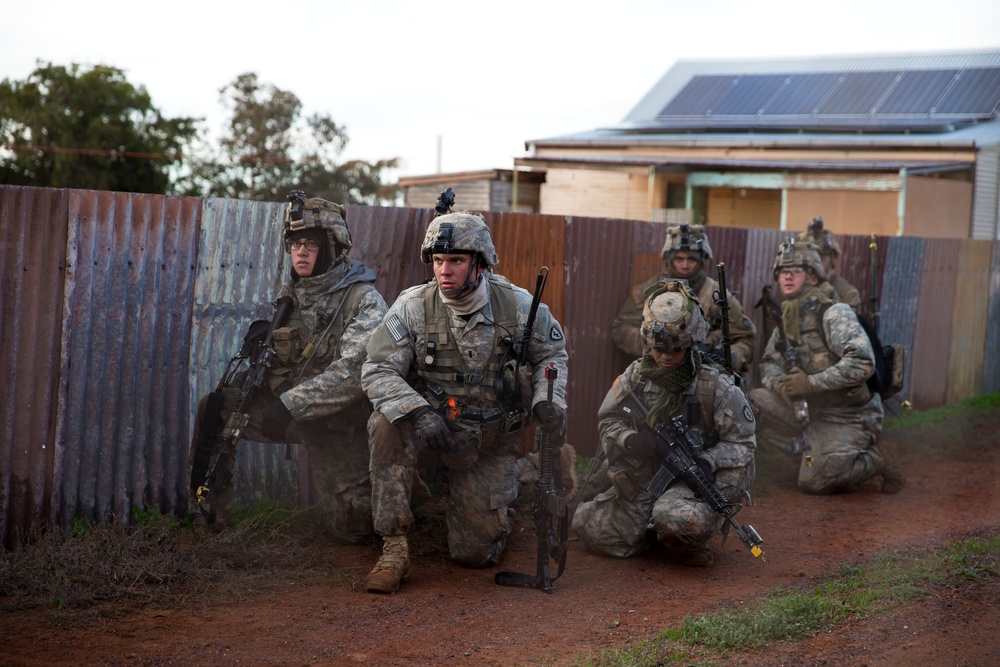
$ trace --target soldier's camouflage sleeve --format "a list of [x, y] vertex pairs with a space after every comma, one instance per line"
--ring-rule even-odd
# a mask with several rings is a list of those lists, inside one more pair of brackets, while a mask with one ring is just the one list
[[735, 386], [730, 376], [719, 373], [716, 380], [714, 394], [714, 424], [720, 438], [718, 443], [704, 453], [703, 457], [711, 461], [714, 469], [742, 467], [750, 463], [753, 457], [756, 446], [754, 417], [744, 392]]
[[281, 397], [296, 421], [327, 417], [357, 402], [363, 395], [361, 380], [362, 366], [366, 358], [366, 345], [370, 336], [382, 320], [387, 309], [384, 299], [375, 288], [370, 287], [359, 302], [357, 313], [347, 323], [341, 338], [341, 354], [322, 373], [286, 391]]
[[367, 347], [367, 359], [363, 365], [361, 378], [363, 390], [371, 401], [374, 409], [380, 412], [392, 423], [396, 423], [418, 408], [428, 406], [427, 402], [406, 380], [415, 358], [416, 334], [422, 332], [423, 312], [422, 287], [415, 287], [404, 291], [390, 308], [382, 322], [374, 331], [369, 339]]
[[637, 359], [615, 380], [606, 395], [598, 411], [600, 441], [611, 464], [629, 456], [624, 444], [627, 437], [637, 432], [633, 427], [631, 421], [617, 408], [620, 402], [636, 385], [639, 379], [638, 369], [641, 363], [641, 359]]
[[850, 306], [842, 303], [830, 306], [823, 315], [823, 324], [824, 334], [829, 350], [840, 358], [834, 365], [822, 371], [809, 376], [809, 382], [813, 391], [833, 390], [855, 386], [865, 381], [874, 371], [874, 354], [868, 337]]
[[768, 341], [758, 366], [759, 379], [762, 386], [773, 391], [777, 392], [785, 375], [783, 357], [777, 350], [777, 346], [780, 336], [779, 328], [775, 327]]
[[[533, 405], [547, 398], [548, 381], [545, 377], [545, 367], [552, 363], [557, 371], [557, 378], [553, 388], [553, 402], [561, 407], [566, 408], [566, 395], [568, 363], [568, 355], [565, 348], [565, 336], [560, 324], [554, 317], [546, 304], [540, 303], [538, 308], [534, 325], [532, 339], [528, 346], [527, 360], [532, 366]], [[512, 286], [516, 300], [518, 321], [523, 325], [527, 320], [532, 299], [532, 294], [516, 286]]]

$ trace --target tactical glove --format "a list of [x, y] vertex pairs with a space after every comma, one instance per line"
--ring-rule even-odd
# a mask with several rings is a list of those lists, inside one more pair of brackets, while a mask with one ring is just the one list
[[535, 404], [532, 411], [534, 417], [544, 430], [551, 434], [553, 438], [560, 442], [565, 435], [566, 429], [566, 419], [565, 410], [553, 402], [547, 400], [543, 400]]
[[411, 417], [417, 442], [418, 449], [427, 448], [445, 452], [457, 452], [458, 446], [453, 434], [462, 429], [443, 417], [429, 407], [421, 407]]
[[292, 415], [282, 401], [278, 399], [269, 404], [263, 411], [261, 433], [269, 440], [277, 442], [282, 442], [286, 436], [286, 432], [293, 419]]
[[714, 471], [713, 471], [711, 462], [702, 457], [694, 457], [695, 462], [710, 484], [714, 484], [716, 477]]
[[803, 370], [797, 367], [790, 370], [782, 381], [779, 392], [789, 404], [796, 398], [810, 394], [812, 390], [809, 381], [809, 375]]
[[635, 456], [642, 456], [652, 458], [659, 455], [657, 438], [655, 433], [651, 430], [645, 429], [627, 436], [624, 442], [625, 448], [629, 453]]

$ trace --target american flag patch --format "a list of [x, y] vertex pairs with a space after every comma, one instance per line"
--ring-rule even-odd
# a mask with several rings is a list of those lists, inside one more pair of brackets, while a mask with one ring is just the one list
[[397, 343], [401, 342], [407, 337], [408, 331], [402, 321], [397, 314], [393, 314], [385, 320], [386, 327]]
[[621, 385], [621, 380], [620, 375], [614, 382], [612, 388], [613, 393], [615, 398], [618, 398], [623, 393], [623, 389]]

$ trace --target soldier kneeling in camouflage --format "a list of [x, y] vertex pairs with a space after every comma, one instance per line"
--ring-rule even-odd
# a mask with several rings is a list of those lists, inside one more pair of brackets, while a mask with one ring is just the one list
[[[668, 281], [649, 288], [645, 302], [641, 329], [646, 352], [616, 379], [599, 410], [600, 445], [607, 459], [613, 488], [580, 505], [573, 516], [572, 527], [579, 539], [592, 551], [625, 558], [648, 549], [658, 541], [679, 564], [709, 567], [715, 560], [709, 542], [720, 525], [720, 515], [682, 479], [676, 476], [663, 491], [653, 482], [663, 463], [655, 435], [649, 428], [679, 415], [691, 431], [700, 435], [704, 448], [694, 459], [708, 480], [716, 485], [729, 501], [748, 494], [755, 477], [754, 452], [756, 447], [753, 415], [745, 396], [730, 378], [707, 363], [695, 346], [704, 340], [709, 328], [693, 292], [681, 281]], [[645, 424], [637, 423], [635, 414], [623, 411], [628, 393], [635, 391], [650, 411]]]
[[[374, 270], [346, 256], [353, 244], [340, 206], [296, 191], [291, 194], [283, 225], [283, 250], [291, 256], [290, 280], [281, 288], [276, 301], [291, 298], [291, 315], [272, 335], [277, 359], [268, 372], [247, 408], [249, 419], [242, 436], [257, 442], [302, 443], [307, 449], [323, 522], [336, 542], [354, 544], [373, 540], [366, 423], [372, 408], [361, 390], [361, 369], [369, 336], [386, 312], [386, 304], [374, 285]], [[229, 482], [214, 497], [216, 523], [223, 528], [228, 522], [234, 488]], [[222, 423], [228, 422], [243, 377], [239, 375], [223, 389]], [[234, 464], [235, 450], [220, 461], [216, 476], [228, 481]], [[195, 525], [204, 525], [209, 514], [193, 496], [190, 503]], [[200, 402], [196, 424], [202, 425], [208, 396]], [[191, 449], [192, 467], [200, 435], [196, 427]]]
[[866, 381], [873, 374], [875, 359], [870, 340], [850, 306], [831, 300], [830, 293], [819, 288], [825, 279], [823, 263], [813, 242], [787, 240], [780, 247], [773, 266], [774, 279], [778, 282], [782, 303], [782, 320], [771, 336], [758, 368], [762, 387], [751, 391], [750, 400], [759, 417], [760, 435], [788, 455], [800, 457], [798, 487], [809, 494], [827, 494], [846, 491], [881, 474], [883, 493], [898, 493], [906, 481], [895, 455], [888, 457], [876, 444], [882, 425], [884, 413], [880, 396], [868, 388]]
[[[361, 382], [375, 409], [369, 422], [375, 531], [383, 537], [383, 554], [365, 580], [368, 591], [393, 594], [410, 572], [408, 533], [415, 522], [409, 505], [414, 469], [447, 467], [450, 487], [446, 520], [450, 556], [467, 568], [498, 563], [511, 533], [510, 506], [518, 494], [515, 461], [522, 448], [516, 436], [526, 427], [529, 414], [561, 444], [565, 433], [566, 350], [561, 326], [541, 303], [525, 356], [532, 369], [529, 386], [516, 393], [514, 384], [525, 381], [515, 369], [518, 348], [533, 296], [490, 270], [499, 261], [487, 226], [481, 217], [466, 213], [449, 213], [433, 219], [421, 247], [421, 261], [433, 265], [435, 281], [403, 291], [369, 341]], [[549, 402], [544, 368], [554, 363], [559, 375]], [[513, 402], [517, 395], [525, 396], [522, 403]]]

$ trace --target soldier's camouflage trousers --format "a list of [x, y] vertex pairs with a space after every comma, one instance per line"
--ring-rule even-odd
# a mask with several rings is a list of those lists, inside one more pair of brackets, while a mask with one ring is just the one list
[[797, 423], [793, 412], [778, 393], [759, 387], [750, 392], [750, 400], [758, 414], [757, 433], [787, 455], [794, 457], [793, 438], [804, 436], [809, 448], [807, 455], [800, 455], [798, 487], [808, 494], [821, 495], [847, 491], [883, 472], [884, 459], [875, 442], [881, 430], [882, 412], [880, 399], [877, 394], [865, 405], [854, 407], [835, 407], [812, 410], [809, 423], [805, 430]]
[[[722, 522], [717, 513], [681, 480], [677, 480], [658, 498], [654, 498], [642, 487], [632, 484], [619, 471], [614, 474], [612, 487], [589, 501], [579, 505], [572, 519], [572, 528], [579, 539], [592, 551], [616, 557], [628, 557], [646, 550], [657, 540], [668, 546], [668, 550], [680, 552], [691, 551], [707, 544]], [[755, 474], [753, 461], [745, 467], [720, 469], [716, 474], [717, 484], [727, 498], [735, 499], [752, 486]]]
[[[371, 514], [371, 487], [368, 475], [369, 456], [364, 412], [360, 405], [356, 414], [340, 414], [330, 418], [290, 424], [286, 438], [291, 444], [300, 443], [305, 447], [312, 480], [310, 502], [315, 503], [322, 526], [332, 540], [342, 544], [359, 544], [371, 541], [374, 535]], [[277, 398], [265, 388], [261, 388], [248, 407], [249, 423], [244, 430], [244, 439], [264, 443], [270, 442], [261, 432], [263, 409]], [[237, 479], [216, 497], [217, 515], [216, 523], [221, 527], [228, 525]], [[224, 391], [222, 419], [224, 424], [238, 396], [238, 388], [228, 386]], [[203, 397], [199, 404], [189, 456], [189, 471], [193, 461], [193, 453], [207, 398]], [[224, 471], [233, 471], [236, 451], [218, 466]], [[200, 514], [193, 492], [189, 492], [189, 510], [196, 519]]]
[[450, 488], [446, 521], [450, 556], [465, 567], [482, 567], [499, 561], [511, 531], [509, 507], [517, 497], [518, 487], [515, 471], [515, 461], [520, 449], [515, 439], [502, 439], [498, 447], [474, 452], [462, 451], [452, 460], [449, 455], [431, 451], [418, 452], [412, 437], [412, 428], [408, 420], [393, 425], [380, 413], [374, 412], [368, 422], [371, 457], [372, 505], [375, 531], [382, 536], [405, 536], [414, 524], [410, 503], [412, 481], [417, 468], [448, 467]]

